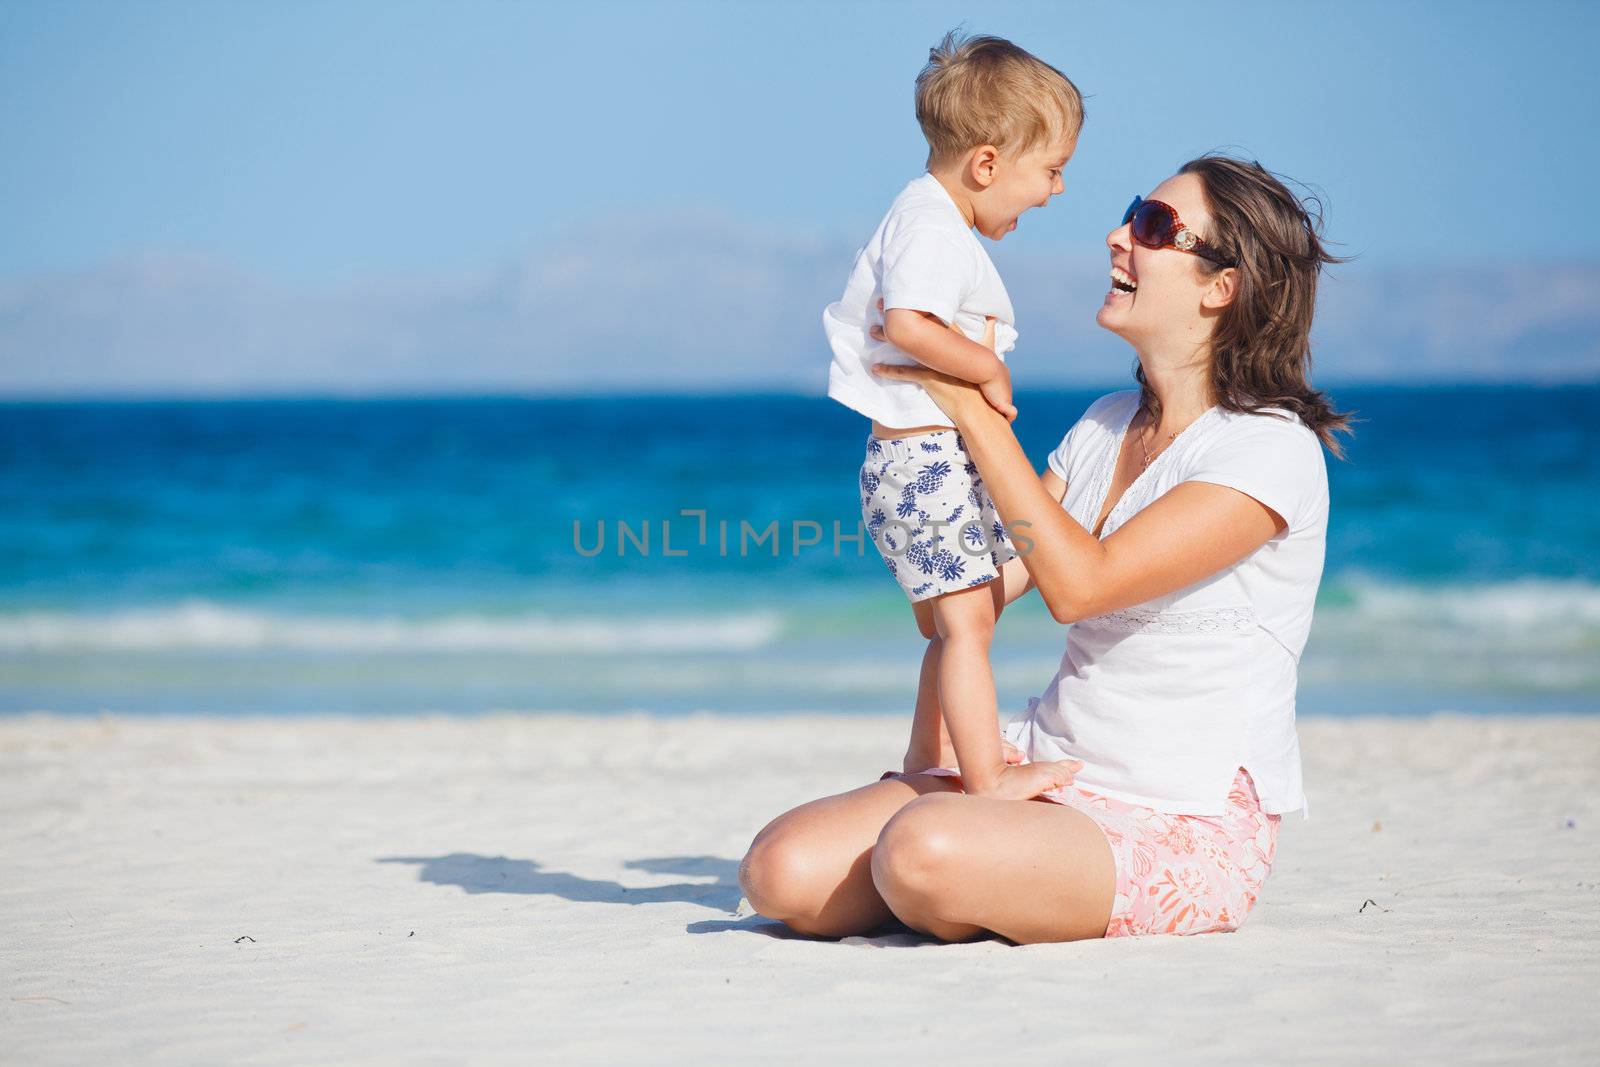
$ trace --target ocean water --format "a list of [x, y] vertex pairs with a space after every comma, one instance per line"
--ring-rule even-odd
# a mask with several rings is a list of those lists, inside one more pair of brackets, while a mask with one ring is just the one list
[[[856, 483], [865, 421], [821, 397], [751, 396], [12, 403], [0, 408], [0, 712], [406, 713], [505, 710], [782, 712], [910, 710], [921, 649], [909, 608], [869, 544], [832, 543], [833, 522], [852, 534], [859, 523]], [[1302, 714], [1600, 711], [1600, 386], [1330, 389], [1335, 405], [1360, 417], [1346, 462], [1328, 456], [1332, 501], [1326, 570], [1300, 678]], [[1002, 713], [1019, 708], [1050, 681], [1065, 633], [1030, 596], [1002, 618], [994, 656]], [[1036, 466], [1101, 390], [1020, 394], [1017, 431]]]

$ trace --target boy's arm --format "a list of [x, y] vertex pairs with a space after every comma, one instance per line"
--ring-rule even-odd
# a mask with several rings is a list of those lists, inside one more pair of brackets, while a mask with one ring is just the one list
[[975, 384], [981, 384], [999, 376], [1005, 371], [1004, 364], [992, 350], [950, 328], [932, 313], [904, 308], [890, 308], [885, 311], [883, 332], [887, 340], [923, 365]]
[[[874, 327], [872, 335], [895, 343], [924, 365], [977, 384], [987, 402], [1009, 420], [1014, 420], [1018, 413], [1014, 403], [1009, 369], [993, 352], [995, 321], [990, 316], [982, 341], [975, 343], [954, 326], [945, 326], [942, 321], [930, 313], [893, 307], [885, 315], [885, 326], [881, 329]], [[896, 324], [893, 337], [888, 333], [890, 320]], [[987, 373], [989, 377], [975, 377]]]

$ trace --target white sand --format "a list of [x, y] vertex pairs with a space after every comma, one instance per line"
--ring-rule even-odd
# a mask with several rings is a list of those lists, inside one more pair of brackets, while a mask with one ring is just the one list
[[1276, 868], [1252, 919], [1237, 934], [1015, 947], [998, 940], [947, 946], [907, 934], [836, 942], [795, 939], [741, 907], [735, 866], [756, 830], [787, 806], [871, 780], [899, 754], [906, 724], [898, 717], [313, 720], [67, 719], [39, 716], [0, 720], [0, 1062], [13, 1063], [756, 1062], [906, 1062], [919, 1057], [1033, 1063], [1596, 1062], [1600, 1041], [1600, 719], [1311, 721], [1302, 724], [1314, 817], [1286, 819]]

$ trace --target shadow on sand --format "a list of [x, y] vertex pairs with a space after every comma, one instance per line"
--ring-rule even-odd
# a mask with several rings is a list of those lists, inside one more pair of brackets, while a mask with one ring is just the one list
[[[456, 886], [469, 893], [504, 893], [549, 895], [576, 902], [639, 905], [671, 902], [696, 904], [736, 916], [743, 896], [737, 882], [737, 861], [711, 856], [655, 857], [626, 861], [626, 868], [656, 874], [710, 877], [712, 881], [684, 882], [645, 888], [630, 888], [610, 880], [585, 878], [572, 873], [544, 868], [537, 861], [466, 853], [455, 853], [432, 857], [380, 857], [376, 863], [417, 865], [420, 882]], [[783, 940], [819, 940], [793, 931], [783, 924], [755, 914], [741, 918], [696, 921], [687, 925], [686, 932], [698, 934], [744, 930]], [[863, 942], [884, 947], [927, 943], [934, 940], [920, 935], [894, 921], [867, 936], [842, 939], [851, 943]]]

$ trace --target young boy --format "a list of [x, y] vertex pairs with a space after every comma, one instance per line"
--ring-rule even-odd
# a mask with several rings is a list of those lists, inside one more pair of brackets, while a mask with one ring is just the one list
[[[926, 172], [905, 186], [855, 261], [844, 294], [822, 314], [833, 355], [828, 395], [872, 419], [860, 480], [863, 521], [912, 605], [922, 633], [928, 640], [904, 771], [958, 764], [965, 792], [1001, 795], [1005, 764], [997, 728], [998, 710], [988, 651], [999, 610], [1022, 589], [1006, 594], [1000, 568], [1017, 555], [952, 423], [919, 385], [873, 376], [872, 363], [919, 363], [978, 385], [991, 406], [1015, 419], [1009, 371], [1002, 358], [1017, 341], [1012, 305], [993, 264], [971, 229], [997, 242], [1016, 227], [1020, 215], [1062, 191], [1062, 170], [1074, 151], [1084, 109], [1077, 88], [1062, 73], [1006, 40], [987, 36], [964, 38], [952, 31], [934, 49], [916, 81], [916, 114], [929, 146]], [[989, 315], [995, 319], [995, 349], [981, 343]]]

